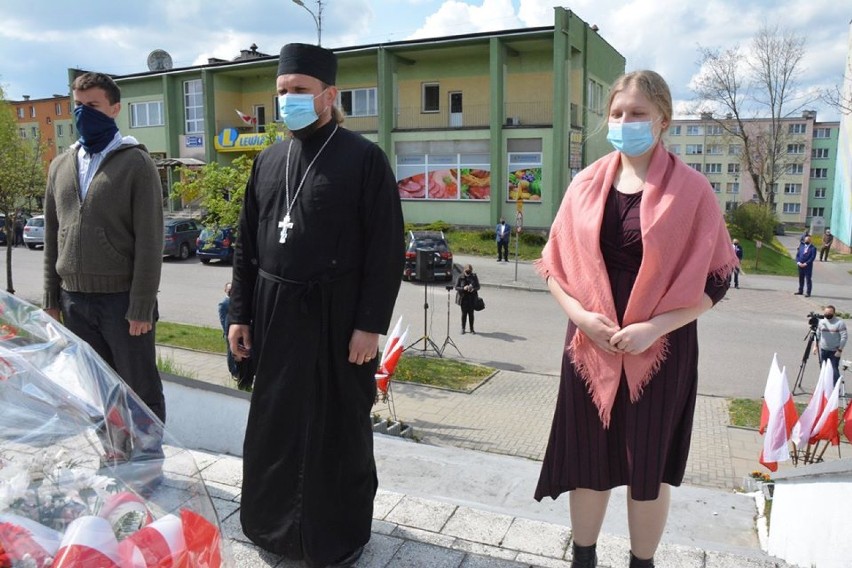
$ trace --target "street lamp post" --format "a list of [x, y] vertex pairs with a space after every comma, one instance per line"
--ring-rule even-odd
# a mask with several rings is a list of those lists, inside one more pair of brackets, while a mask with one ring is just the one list
[[317, 0], [317, 4], [318, 6], [316, 14], [304, 4], [303, 0], [292, 0], [294, 4], [295, 4], [305, 9], [313, 18], [315, 22], [317, 29], [317, 34], [318, 40], [317, 45], [321, 47], [322, 20], [322, 16], [323, 4], [322, 0]]

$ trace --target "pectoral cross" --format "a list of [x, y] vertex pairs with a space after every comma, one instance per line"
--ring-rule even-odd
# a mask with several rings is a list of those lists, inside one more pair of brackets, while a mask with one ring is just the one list
[[281, 229], [279, 240], [279, 243], [283, 244], [286, 243], [287, 235], [289, 230], [293, 228], [294, 225], [291, 220], [289, 213], [284, 216], [281, 222], [278, 223], [278, 228]]

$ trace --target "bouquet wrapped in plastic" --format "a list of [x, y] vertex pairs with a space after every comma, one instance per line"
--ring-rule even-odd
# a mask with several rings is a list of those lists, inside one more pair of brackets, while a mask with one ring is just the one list
[[89, 346], [39, 309], [0, 290], [0, 568], [58, 568], [96, 566], [100, 568], [196, 567], [213, 568], [229, 565], [216, 512], [191, 453], [171, 439], [163, 424]]

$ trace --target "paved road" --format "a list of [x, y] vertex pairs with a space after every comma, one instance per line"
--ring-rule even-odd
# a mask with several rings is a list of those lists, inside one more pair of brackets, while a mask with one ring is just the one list
[[[701, 341], [699, 393], [709, 395], [731, 397], [761, 397], [772, 353], [778, 353], [792, 380], [799, 370], [805, 346], [803, 339], [808, 329], [806, 315], [826, 303], [834, 303], [841, 312], [852, 312], [852, 277], [849, 264], [816, 263], [814, 297], [792, 296], [796, 286], [794, 278], [742, 275], [740, 289], [730, 291], [726, 299], [701, 318], [699, 325]], [[514, 263], [498, 263], [493, 259], [457, 256], [457, 263], [471, 263], [480, 277], [487, 306], [486, 311], [477, 313], [477, 335], [460, 335], [460, 313], [442, 284], [425, 287], [419, 283], [402, 283], [394, 318], [401, 315], [410, 327], [409, 344], [425, 334], [442, 347], [448, 332], [464, 358], [509, 371], [542, 375], [559, 375], [566, 320], [529, 263], [519, 263], [516, 279]], [[160, 313], [163, 320], [218, 327], [216, 306], [222, 296], [222, 286], [230, 277], [230, 266], [202, 265], [194, 258], [186, 261], [168, 260], [164, 262], [160, 298]], [[18, 248], [13, 251], [14, 278], [18, 295], [36, 303], [41, 301], [43, 251]], [[815, 384], [817, 365], [811, 360], [806, 369], [805, 386]], [[410, 349], [409, 354], [424, 353], [422, 340]], [[445, 352], [449, 357], [458, 357], [456, 350], [450, 345]], [[5, 274], [5, 253], [0, 263]], [[447, 308], [448, 298], [450, 302], [448, 329]], [[429, 305], [424, 317], [424, 302]]]

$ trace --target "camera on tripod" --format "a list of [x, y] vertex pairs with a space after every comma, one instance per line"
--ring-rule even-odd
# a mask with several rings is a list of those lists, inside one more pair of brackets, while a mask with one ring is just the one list
[[824, 318], [824, 314], [819, 314], [814, 312], [810, 312], [806, 317], [808, 318], [808, 323], [811, 328], [815, 329], [818, 325], [818, 320]]
[[444, 286], [447, 291], [450, 291], [454, 289], [454, 286], [451, 284], [448, 284]]

